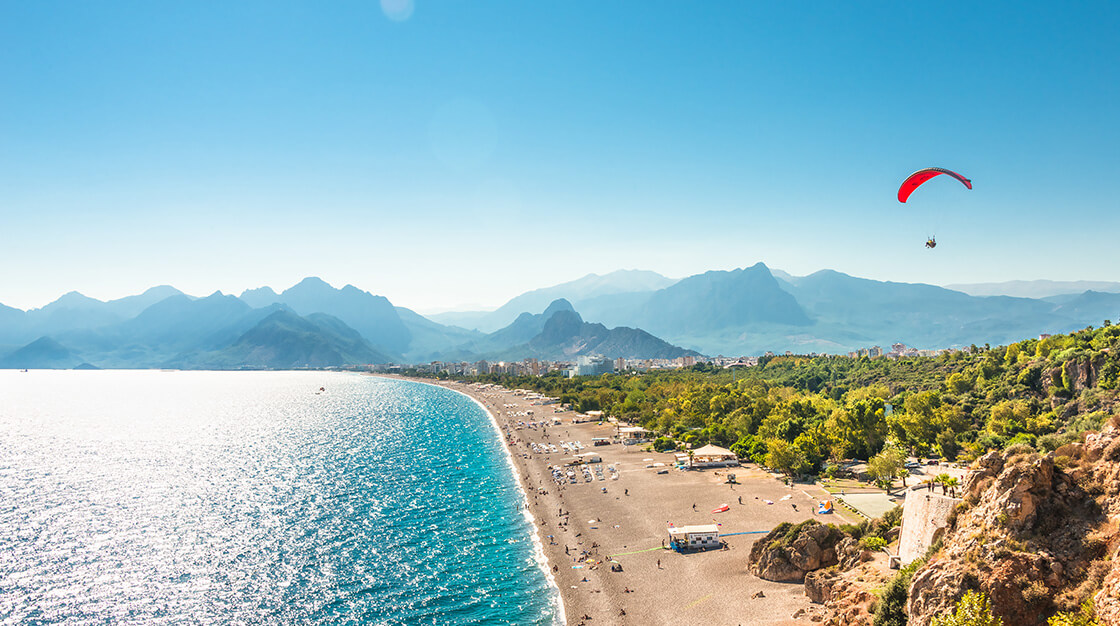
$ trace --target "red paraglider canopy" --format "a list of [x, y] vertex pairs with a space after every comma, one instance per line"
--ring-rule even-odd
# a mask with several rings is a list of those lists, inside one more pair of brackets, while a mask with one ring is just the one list
[[971, 181], [960, 174], [947, 169], [932, 167], [922, 169], [913, 173], [904, 180], [898, 191], [898, 199], [900, 203], [905, 203], [914, 190], [932, 178], [942, 174], [948, 175], [958, 180], [968, 189], [972, 189]]

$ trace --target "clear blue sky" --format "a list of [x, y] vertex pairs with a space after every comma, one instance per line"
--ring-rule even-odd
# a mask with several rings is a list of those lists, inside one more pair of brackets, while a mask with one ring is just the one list
[[[827, 267], [870, 278], [937, 284], [1030, 278], [1120, 280], [1120, 206], [1114, 186], [1120, 175], [1120, 3], [991, 3], [515, 2], [394, 0], [353, 2], [2, 2], [0, 7], [0, 302], [22, 308], [40, 306], [72, 288], [105, 300], [166, 282], [196, 295], [268, 284], [282, 290], [308, 274], [364, 288], [419, 310], [497, 303], [528, 289], [622, 268], [644, 268], [675, 276], [764, 262], [799, 275]], [[975, 180], [971, 193], [950, 180], [934, 180], [901, 206], [893, 194], [907, 173], [929, 164], [953, 168]], [[934, 231], [941, 245], [931, 253], [921, 243]]]

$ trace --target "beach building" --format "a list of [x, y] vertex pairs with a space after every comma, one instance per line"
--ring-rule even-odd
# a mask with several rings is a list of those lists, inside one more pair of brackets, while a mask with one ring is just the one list
[[709, 444], [693, 451], [692, 460], [692, 467], [710, 467], [735, 466], [739, 464], [738, 456], [733, 452], [727, 449]]
[[697, 550], [721, 547], [718, 525], [713, 524], [706, 525], [694, 525], [669, 528], [669, 537], [670, 547], [676, 550]]
[[842, 475], [846, 475], [861, 481], [869, 481], [871, 478], [867, 462], [860, 462], [856, 460], [847, 460], [839, 463], [839, 468]]
[[641, 427], [629, 426], [618, 428], [618, 435], [623, 442], [628, 445], [633, 445], [638, 443], [642, 443], [649, 440], [652, 434], [649, 430]]

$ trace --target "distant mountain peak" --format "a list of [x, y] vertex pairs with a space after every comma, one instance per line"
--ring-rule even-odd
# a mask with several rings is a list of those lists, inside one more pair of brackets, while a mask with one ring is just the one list
[[270, 286], [263, 286], [255, 289], [247, 289], [243, 291], [239, 297], [242, 301], [254, 308], [263, 308], [271, 305], [279, 301], [279, 296]]
[[86, 296], [78, 291], [72, 290], [62, 295], [58, 300], [62, 300], [75, 298], [84, 299], [91, 299]]
[[66, 293], [53, 302], [43, 307], [44, 309], [51, 308], [67, 307], [69, 308], [105, 304], [101, 301], [87, 296], [77, 291], [71, 291]]
[[300, 287], [305, 288], [310, 287], [335, 289], [331, 285], [319, 277], [310, 276], [303, 279], [293, 286], [293, 288]]
[[407, 350], [411, 339], [411, 333], [402, 321], [396, 310], [386, 298], [374, 295], [351, 285], [338, 290], [320, 278], [311, 276], [306, 278], [280, 294], [277, 300], [287, 305], [298, 315], [305, 316], [314, 313], [326, 313], [337, 318], [358, 332], [375, 347], [399, 354]]
[[34, 368], [41, 369], [68, 368], [73, 367], [84, 361], [80, 356], [51, 337], [43, 336], [15, 351], [0, 360], [0, 368]]
[[546, 309], [542, 313], [545, 318], [546, 319], [550, 318], [553, 314], [559, 311], [570, 311], [575, 312], [575, 310], [571, 303], [566, 298], [559, 298], [552, 301]]
[[166, 295], [169, 296], [181, 293], [178, 289], [170, 285], [163, 284], [151, 287], [147, 289], [139, 295], [146, 296]]

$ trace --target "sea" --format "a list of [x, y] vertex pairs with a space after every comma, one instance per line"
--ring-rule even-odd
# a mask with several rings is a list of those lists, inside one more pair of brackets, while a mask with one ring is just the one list
[[460, 393], [430, 385], [349, 372], [22, 371], [0, 371], [0, 624], [561, 624], [562, 608], [496, 425], [481, 405]]

